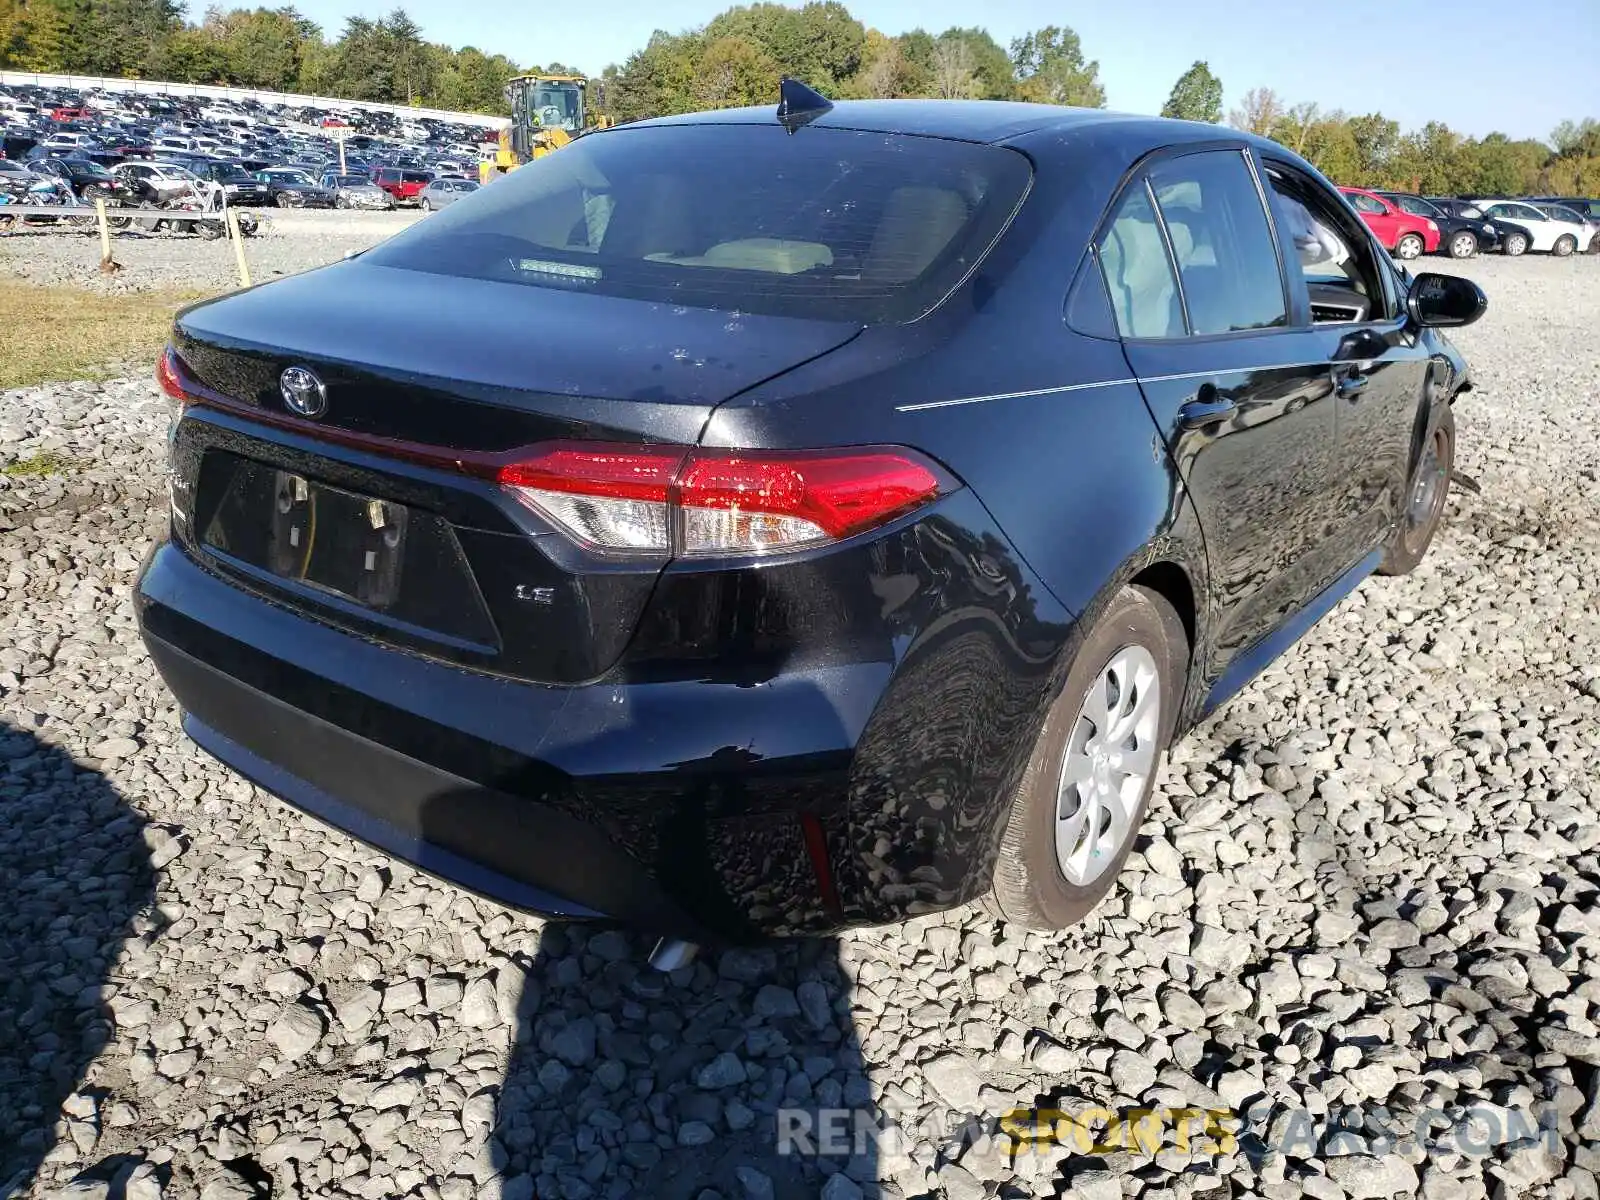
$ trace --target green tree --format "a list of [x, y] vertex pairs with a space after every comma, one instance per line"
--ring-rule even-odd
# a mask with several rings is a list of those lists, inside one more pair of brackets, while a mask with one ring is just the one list
[[1552, 131], [1551, 140], [1558, 157], [1600, 157], [1600, 122], [1591, 117], [1578, 121], [1564, 120]]
[[621, 67], [608, 67], [603, 76], [612, 113], [620, 122], [693, 110], [694, 76], [702, 40], [695, 34], [674, 35], [657, 30], [643, 49], [630, 56]]
[[302, 38], [299, 14], [292, 8], [235, 9], [224, 13], [214, 8], [207, 13], [206, 28], [212, 30], [226, 57], [225, 73], [229, 81], [244, 86], [286, 91], [294, 87], [300, 75]]
[[397, 7], [378, 25], [393, 61], [394, 99], [397, 103], [418, 104], [425, 93], [431, 90], [430, 62], [420, 28], [404, 9]]
[[1222, 100], [1223, 88], [1221, 81], [1212, 73], [1206, 61], [1196, 61], [1177, 81], [1160, 113], [1162, 117], [1214, 123], [1220, 123], [1223, 116]]
[[147, 76], [157, 68], [167, 40], [182, 26], [182, 6], [174, 0], [83, 0], [69, 10], [72, 32], [66, 63], [71, 70], [111, 76]]
[[[759, 3], [733, 8], [712, 19], [703, 32], [708, 43], [730, 38], [739, 39], [755, 47], [776, 65], [780, 73], [799, 78], [825, 94], [836, 93], [843, 82], [855, 74], [860, 67], [866, 39], [865, 27], [837, 0], [816, 0], [797, 9], [774, 3]], [[761, 100], [775, 99], [775, 88], [772, 96], [764, 96]]]
[[1388, 181], [1393, 162], [1400, 149], [1400, 129], [1397, 121], [1383, 117], [1380, 112], [1349, 118], [1347, 125], [1356, 148], [1359, 163], [1350, 179], [1341, 181], [1363, 186], [1374, 186]]
[[1098, 78], [1098, 62], [1085, 60], [1078, 35], [1068, 27], [1048, 26], [1014, 41], [1011, 47], [1011, 58], [1022, 98], [1041, 102], [1086, 107], [1105, 107], [1105, 92]]
[[694, 106], [697, 110], [767, 104], [776, 93], [781, 72], [776, 63], [757, 45], [738, 37], [724, 37], [706, 42], [696, 65], [693, 93]]
[[31, 0], [13, 20], [10, 43], [7, 52], [8, 60], [24, 70], [43, 72], [59, 72], [69, 68], [74, 33], [72, 13], [61, 0]]
[[215, 83], [229, 81], [229, 57], [223, 45], [211, 31], [205, 28], [186, 27], [173, 33], [167, 40], [162, 52], [160, 73], [163, 78], [184, 83]]
[[1335, 183], [1349, 184], [1358, 178], [1360, 170], [1360, 151], [1351, 130], [1351, 126], [1344, 114], [1336, 112], [1312, 123], [1306, 132], [1302, 155]]

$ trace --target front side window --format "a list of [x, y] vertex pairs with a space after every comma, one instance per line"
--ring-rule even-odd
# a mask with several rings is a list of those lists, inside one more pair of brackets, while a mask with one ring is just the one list
[[1298, 270], [1307, 288], [1313, 324], [1359, 321], [1379, 317], [1383, 314], [1384, 295], [1369, 234], [1309, 179], [1270, 161], [1265, 167], [1265, 178], [1281, 239], [1285, 245], [1288, 270]]
[[1271, 228], [1256, 184], [1243, 154], [1232, 150], [1193, 154], [1157, 164], [1149, 176], [1176, 260], [1191, 332], [1199, 336], [1282, 326], [1287, 323], [1287, 310], [1281, 274]]

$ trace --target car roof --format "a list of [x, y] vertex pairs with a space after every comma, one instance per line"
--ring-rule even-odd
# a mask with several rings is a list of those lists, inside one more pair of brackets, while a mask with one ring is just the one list
[[[1081, 128], [1096, 125], [1121, 124], [1129, 126], [1169, 127], [1179, 122], [1103, 110], [1006, 101], [908, 99], [840, 101], [805, 123], [810, 127], [907, 134], [986, 143], [998, 142], [1041, 129]], [[622, 125], [618, 129], [690, 124], [776, 124], [775, 104], [660, 117]]]

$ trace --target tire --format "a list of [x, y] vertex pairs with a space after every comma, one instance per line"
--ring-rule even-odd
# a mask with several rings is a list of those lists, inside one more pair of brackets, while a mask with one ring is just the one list
[[1420, 257], [1424, 251], [1425, 245], [1424, 239], [1419, 235], [1412, 233], [1404, 234], [1398, 241], [1395, 250], [1395, 256], [1400, 259], [1409, 261]]
[[335, 209], [345, 209], [349, 207], [347, 199], [342, 195], [336, 195], [334, 203]]
[[1381, 575], [1404, 575], [1415, 569], [1425, 556], [1442, 521], [1449, 494], [1455, 444], [1454, 410], [1446, 404], [1431, 427], [1408, 484], [1406, 495], [1407, 507], [1385, 550], [1377, 570]]
[[[1059, 930], [1084, 918], [1111, 888], [1136, 837], [1166, 747], [1171, 738], [1186, 680], [1189, 647], [1179, 616], [1161, 596], [1144, 588], [1126, 587], [1119, 592], [1080, 643], [1061, 690], [1048, 711], [1029, 762], [1013, 796], [1010, 814], [998, 854], [988, 906], [998, 918], [1024, 927], [1044, 931]], [[1156, 711], [1141, 718], [1146, 730], [1129, 735], [1141, 762], [1148, 753], [1149, 767], [1140, 786], [1131, 775], [1123, 779], [1125, 825], [1119, 832], [1114, 821], [1100, 835], [1118, 837], [1109, 850], [1093, 850], [1064, 829], [1060, 810], [1065, 802], [1094, 815], [1097, 828], [1109, 814], [1094, 783], [1120, 774], [1083, 752], [1083, 738], [1099, 732], [1089, 711], [1094, 695], [1114, 695], [1113, 713], [1131, 701], [1137, 714], [1139, 697], [1151, 695], [1150, 685], [1126, 687], [1128, 671], [1121, 672], [1123, 687], [1114, 686], [1112, 666], [1130, 661], [1153, 674]], [[1082, 783], [1067, 788], [1090, 788], [1090, 800], [1074, 790], [1062, 799], [1062, 775], [1069, 755], [1089, 769]], [[1069, 878], [1057, 853], [1057, 837], [1064, 832], [1074, 850], [1066, 856], [1093, 875], [1076, 880]], [[1121, 743], [1112, 752], [1119, 760], [1127, 748]]]
[[274, 203], [276, 207], [286, 209], [290, 207], [292, 203], [287, 193], [278, 193], [274, 198]]
[[1504, 241], [1504, 254], [1513, 257], [1524, 255], [1528, 247], [1527, 239], [1524, 234], [1513, 232], [1507, 234]]
[[1576, 237], [1570, 235], [1562, 235], [1556, 242], [1552, 248], [1552, 253], [1559, 257], [1569, 257], [1576, 251], [1577, 245]]
[[424, 213], [432, 212], [432, 207], [431, 202], [425, 198], [420, 201], [419, 206]]
[[1464, 259], [1474, 257], [1478, 252], [1478, 242], [1476, 236], [1469, 231], [1462, 230], [1451, 236], [1448, 245], [1449, 256], [1456, 259]]

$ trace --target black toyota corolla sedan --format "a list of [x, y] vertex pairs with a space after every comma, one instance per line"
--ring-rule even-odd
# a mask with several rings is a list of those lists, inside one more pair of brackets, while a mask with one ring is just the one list
[[1050, 929], [1082, 917], [1109, 887], [1138, 829], [1165, 745], [1228, 699], [1370, 573], [1410, 571], [1423, 556], [1445, 509], [1465, 363], [1437, 328], [1475, 320], [1485, 300], [1469, 281], [1398, 270], [1329, 182], [1282, 146], [1209, 125], [996, 102], [827, 102], [800, 92], [784, 110], [735, 110], [642, 122], [580, 138], [356, 258], [193, 307], [180, 314], [158, 378], [182, 408], [171, 437], [171, 535], [148, 559], [136, 595], [145, 640], [199, 745], [294, 805], [422, 868], [515, 907], [713, 940], [823, 931], [896, 920], [982, 898], [1009, 921]]

